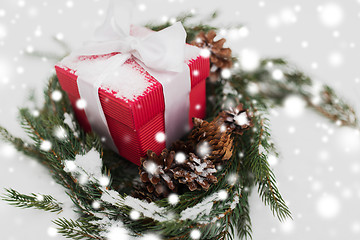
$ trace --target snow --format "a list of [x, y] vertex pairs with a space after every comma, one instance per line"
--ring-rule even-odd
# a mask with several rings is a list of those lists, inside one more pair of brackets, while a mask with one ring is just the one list
[[75, 131], [75, 124], [73, 116], [68, 113], [64, 113], [64, 122], [74, 133]]
[[286, 114], [290, 117], [295, 118], [301, 116], [305, 110], [306, 104], [304, 100], [301, 97], [297, 96], [290, 96], [286, 98], [284, 102], [284, 109]]
[[225, 190], [220, 190], [218, 193], [218, 197], [219, 199], [224, 201], [225, 200], [228, 198], [228, 192]]
[[272, 73], [272, 75], [273, 79], [278, 80], [282, 80], [284, 76], [283, 72], [281, 71], [283, 70], [278, 69], [274, 69]]
[[43, 151], [50, 151], [52, 147], [52, 143], [50, 141], [46, 140], [42, 141], [40, 145], [40, 149]]
[[195, 240], [200, 239], [201, 235], [201, 232], [197, 229], [193, 229], [192, 231], [191, 229], [190, 236], [191, 238]]
[[319, 12], [319, 17], [322, 24], [327, 27], [336, 27], [340, 25], [342, 23], [343, 19], [344, 16], [343, 11], [341, 6], [335, 3], [327, 3], [327, 4], [318, 8]]
[[211, 149], [208, 142], [204, 142], [200, 144], [199, 145], [197, 149], [197, 153], [199, 157], [204, 158], [210, 154], [211, 150]]
[[1, 149], [0, 147], [0, 152], [2, 157], [10, 158], [16, 155], [17, 152], [14, 146], [6, 143], [7, 144], [2, 144]]
[[239, 177], [236, 173], [229, 173], [227, 177], [227, 181], [231, 186], [235, 185], [235, 184], [237, 181]]
[[93, 208], [97, 210], [98, 209], [102, 206], [101, 205], [99, 201], [93, 201], [91, 205]]
[[116, 227], [112, 227], [111, 229], [110, 227], [108, 234], [106, 235], [106, 239], [109, 240], [129, 240], [130, 238], [127, 232], [124, 228]]
[[164, 132], [158, 132], [157, 134], [156, 132], [155, 138], [158, 143], [161, 143], [165, 141], [166, 140], [166, 136]]
[[290, 220], [285, 220], [285, 221], [280, 223], [280, 227], [283, 232], [288, 233], [292, 232], [294, 230], [295, 226], [294, 222], [291, 218]]
[[218, 194], [216, 193], [208, 197], [207, 197], [201, 201], [201, 202], [192, 207], [186, 209], [181, 212], [181, 216], [180, 220], [188, 220], [186, 219], [194, 220], [203, 216], [209, 215], [211, 211], [213, 206], [213, 202], [218, 198]]
[[240, 126], [247, 125], [249, 125], [250, 124], [248, 118], [247, 113], [245, 112], [243, 112], [239, 114], [234, 117], [235, 123]]
[[110, 182], [110, 178], [108, 176], [104, 176], [104, 175], [99, 178], [98, 179], [101, 186], [106, 187], [108, 186]]
[[5, 25], [1, 24], [0, 25], [0, 40], [4, 39], [7, 35], [7, 29]]
[[144, 163], [144, 167], [147, 172], [153, 175], [154, 175], [158, 173], [158, 170], [159, 166], [153, 162], [149, 161], [147, 161]]
[[339, 201], [338, 198], [332, 195], [327, 194], [319, 198], [316, 203], [316, 209], [318, 213], [322, 218], [329, 219], [337, 217], [340, 212], [340, 210], [341, 206]]
[[186, 159], [186, 154], [182, 152], [177, 152], [175, 155], [175, 161], [178, 163], [184, 163]]
[[47, 232], [48, 236], [53, 237], [57, 236], [58, 233], [56, 228], [52, 227], [48, 227]]
[[149, 233], [145, 234], [142, 238], [141, 236], [140, 240], [162, 240], [160, 236], [156, 234], [152, 233]]
[[272, 167], [277, 165], [278, 163], [278, 159], [275, 155], [271, 154], [269, 154], [268, 157], [267, 162], [268, 160], [269, 165], [272, 166]]
[[251, 49], [247, 49], [245, 48], [240, 52], [239, 61], [241, 66], [243, 70], [248, 71], [252, 71], [256, 69], [260, 64], [260, 59], [259, 55], [256, 50]]
[[[345, 127], [337, 128], [332, 136], [327, 133], [328, 141], [325, 145], [320, 139], [325, 133], [318, 134], [313, 121], [331, 124], [319, 116], [309, 111], [295, 119], [290, 117], [278, 108], [279, 117], [271, 117], [273, 133], [284, 160], [279, 163], [274, 170], [283, 196], [291, 200], [295, 227], [292, 232], [285, 233], [269, 211], [267, 207], [257, 208], [263, 205], [255, 189], [250, 200], [254, 239], [290, 239], [299, 238], [332, 240], [344, 236], [350, 239], [358, 239], [360, 232], [358, 214], [351, 210], [358, 205], [359, 194], [357, 180], [360, 174], [359, 151], [347, 136]], [[170, 7], [174, 12], [194, 8], [199, 9], [199, 14], [209, 13], [214, 9], [220, 9], [220, 22], [244, 23], [251, 28], [251, 34], [245, 39], [229, 42], [235, 55], [244, 48], [251, 48], [267, 57], [285, 57], [313, 78], [317, 78], [333, 86], [358, 109], [360, 77], [355, 56], [359, 46], [359, 35], [348, 27], [357, 25], [359, 6], [358, 1], [350, 1], [328, 0], [323, 2], [309, 1], [298, 2], [276, 1], [256, 1], [252, 3], [236, 2], [238, 9], [224, 6], [216, 6], [215, 2], [198, 0], [202, 3], [173, 0]], [[1, 58], [6, 64], [0, 67], [0, 80], [2, 92], [2, 97], [6, 104], [1, 105], [2, 124], [18, 136], [23, 136], [12, 113], [17, 112], [17, 106], [22, 106], [28, 94], [28, 88], [19, 87], [24, 83], [37, 89], [38, 99], [42, 99], [42, 89], [49, 74], [45, 69], [51, 62], [44, 63], [20, 54], [20, 50], [30, 44], [40, 51], [50, 49], [61, 55], [61, 49], [54, 45], [50, 37], [59, 32], [71, 46], [77, 46], [84, 38], [84, 33], [90, 34], [94, 25], [104, 19], [97, 13], [104, 13], [105, 6], [101, 1], [81, 2], [77, 1], [73, 9], [66, 9], [65, 1], [51, 3], [40, 1], [31, 3], [27, 1], [24, 8], [18, 8], [16, 2], [4, 1], [0, 11], [1, 22], [7, 29], [7, 36], [0, 40], [0, 47], [3, 52]], [[11, 151], [7, 158], [3, 158], [2, 177], [1, 181], [4, 187], [26, 188], [38, 192], [50, 193], [55, 188], [48, 180], [46, 172], [36, 163]], [[5, 239], [9, 238], [24, 239], [20, 232], [29, 235], [27, 239], [47, 239], [47, 227], [51, 224], [49, 220], [56, 216], [51, 214], [35, 212], [35, 219], [30, 210], [17, 210], [3, 203], [1, 209], [8, 222], [2, 234]], [[324, 191], [337, 197], [342, 207], [338, 216], [327, 222], [316, 213], [316, 201]], [[316, 9], [318, 4], [325, 6], [327, 2], [332, 2], [341, 7], [343, 14], [340, 24], [329, 29], [320, 23]], [[279, 15], [284, 8], [298, 9], [301, 4], [301, 11], [297, 16], [297, 24], [289, 25], [282, 24], [276, 29], [269, 28], [265, 21], [270, 14]], [[83, 6], [91, 12], [84, 15], [75, 32], [73, 27], [55, 27], [67, 21], [77, 24], [75, 12]], [[147, 6], [147, 12], [160, 17], [167, 13], [169, 3], [165, 0], [162, 8], [157, 8], [158, 3], [151, 4], [143, 1]], [[345, 62], [333, 70], [328, 61], [328, 56], [334, 51], [340, 51]], [[322, 191], [312, 192], [310, 184], [305, 183], [309, 174], [323, 183]], [[33, 5], [39, 9], [39, 16], [30, 20], [27, 12]], [[345, 200], [342, 195], [342, 188], [350, 188], [354, 194], [351, 198]], [[325, 162], [318, 153], [321, 149], [326, 150], [329, 157]], [[26, 67], [26, 74], [20, 75], [16, 73], [16, 66]], [[282, 44], [276, 44], [273, 40], [276, 36], [283, 36]], [[146, 24], [150, 19], [143, 12], [140, 21]], [[296, 132], [290, 135], [287, 128], [291, 125], [296, 127]], [[64, 8], [63, 14], [60, 18], [57, 13], [58, 8]], [[298, 221], [295, 211], [303, 214], [302, 220]], [[339, 180], [343, 183], [340, 188], [333, 185]], [[307, 41], [307, 48], [301, 47], [301, 41]], [[328, 166], [333, 166], [334, 172], [328, 173]], [[271, 233], [271, 228], [277, 228], [276, 234]], [[293, 176], [293, 182], [288, 182], [289, 175]], [[332, 34], [336, 30], [335, 35], [341, 34], [335, 39]], [[63, 239], [60, 234], [54, 239]], [[252, 17], [258, 11], [257, 18]], [[316, 63], [313, 70], [311, 63]], [[10, 167], [15, 172], [9, 173]], [[15, 20], [15, 15], [21, 16]], [[16, 24], [11, 23], [14, 18]], [[308, 199], [308, 192], [312, 197]], [[350, 148], [350, 152], [344, 150]]]
[[53, 101], [57, 102], [61, 100], [62, 98], [62, 93], [58, 90], [56, 90], [52, 92], [51, 97]]
[[205, 58], [209, 58], [211, 54], [211, 51], [210, 50], [206, 48], [202, 48], [200, 51], [200, 55]]
[[[78, 57], [70, 56], [63, 59], [59, 66], [70, 69], [78, 76], [80, 76], [90, 82], [96, 82], [100, 78], [104, 79], [101, 85], [101, 88], [110, 92], [114, 91], [117, 98], [123, 98], [129, 100], [133, 100], [144, 93], [145, 90], [150, 86], [150, 82], [132, 64], [118, 64], [118, 66], [114, 65], [113, 58], [107, 55], [93, 59], [79, 59]], [[110, 69], [109, 65], [113, 66]]]
[[343, 128], [339, 135], [336, 139], [337, 144], [342, 148], [344, 149], [348, 149], [352, 151], [356, 151], [359, 152], [360, 150], [360, 135], [359, 130], [355, 130], [351, 128]]
[[59, 139], [59, 140], [63, 140], [67, 138], [67, 133], [65, 129], [61, 126], [56, 126], [58, 127], [55, 127], [53, 131], [53, 135]]
[[132, 208], [145, 216], [161, 222], [163, 221], [167, 221], [171, 219], [171, 216], [167, 214], [167, 213], [166, 209], [158, 206], [154, 203], [149, 203], [130, 196], [126, 196], [122, 201], [122, 204], [126, 205]]
[[229, 79], [231, 77], [231, 73], [230, 69], [225, 68], [225, 69], [222, 70], [221, 73], [222, 78], [227, 79]]
[[118, 192], [117, 192], [113, 190], [105, 190], [102, 195], [101, 198], [102, 201], [109, 203], [113, 205], [116, 205], [118, 202], [123, 200], [124, 199], [120, 197]]
[[74, 161], [70, 160], [65, 160], [64, 163], [64, 171], [69, 172], [74, 172], [77, 168], [77, 166]]
[[138, 220], [140, 217], [140, 213], [139, 212], [135, 210], [131, 210], [130, 214], [130, 218], [133, 220]]
[[78, 167], [81, 168], [87, 173], [97, 179], [99, 179], [102, 177], [102, 173], [101, 169], [102, 167], [102, 159], [100, 158], [100, 154], [94, 149], [93, 149], [84, 155], [77, 155], [75, 159], [75, 162]]
[[[100, 153], [95, 150], [96, 149], [92, 149], [84, 155], [76, 155], [75, 160], [63, 160], [64, 166], [64, 170], [71, 173], [72, 176], [78, 180], [80, 184], [87, 184], [89, 181], [100, 184], [103, 188], [108, 186], [110, 182], [110, 178], [102, 173], [102, 167], [103, 165], [102, 160], [100, 157]], [[109, 193], [111, 198], [113, 193]], [[106, 189], [102, 190], [106, 192]]]
[[171, 205], [175, 205], [179, 202], [179, 198], [177, 194], [173, 193], [168, 196], [168, 200]]
[[138, 9], [141, 11], [145, 11], [147, 8], [146, 4], [142, 4], [144, 3], [138, 5]]
[[334, 52], [330, 53], [329, 58], [328, 56], [328, 61], [331, 66], [334, 67], [338, 67], [342, 65], [344, 60], [343, 61], [343, 57], [342, 53], [335, 51], [337, 52]]
[[85, 109], [87, 105], [87, 103], [84, 99], [80, 99], [76, 101], [76, 107], [81, 110], [81, 109]]

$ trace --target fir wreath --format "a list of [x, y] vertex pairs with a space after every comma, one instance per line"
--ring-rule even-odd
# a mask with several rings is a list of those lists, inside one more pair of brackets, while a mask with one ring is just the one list
[[[239, 102], [252, 113], [252, 128], [241, 135], [232, 135], [231, 158], [223, 164], [214, 175], [217, 179], [204, 191], [199, 188], [177, 195], [171, 194], [166, 197], [149, 203], [132, 196], [134, 179], [138, 179], [138, 168], [109, 150], [103, 149], [100, 141], [96, 135], [84, 133], [74, 118], [70, 104], [66, 96], [55, 102], [52, 96], [54, 92], [64, 94], [55, 76], [51, 77], [45, 92], [45, 102], [38, 116], [34, 116], [31, 110], [26, 108], [20, 110], [21, 124], [25, 130], [35, 143], [30, 144], [12, 135], [4, 128], [0, 128], [3, 139], [13, 144], [17, 150], [36, 159], [48, 168], [56, 182], [65, 187], [67, 194], [75, 204], [79, 218], [75, 220], [61, 218], [55, 221], [59, 232], [66, 237], [74, 239], [130, 239], [130, 237], [146, 239], [154, 233], [164, 239], [233, 239], [237, 235], [242, 239], [251, 238], [251, 223], [248, 198], [252, 187], [257, 186], [259, 195], [263, 201], [280, 220], [291, 218], [291, 214], [276, 185], [276, 180], [267, 160], [268, 153], [277, 154], [276, 148], [271, 140], [269, 122], [266, 117], [271, 108], [280, 104], [288, 95], [298, 95], [306, 101], [309, 107], [323, 115], [330, 120], [343, 126], [358, 127], [358, 122], [353, 109], [336, 95], [332, 87], [324, 86], [315, 96], [312, 90], [313, 83], [310, 78], [282, 59], [263, 59], [259, 67], [250, 73], [238, 68], [237, 59], [232, 59], [233, 65], [231, 77], [221, 72], [231, 66], [229, 50], [222, 47], [225, 40], [214, 41], [216, 27], [206, 24], [190, 24], [188, 21], [193, 15], [187, 15], [176, 18], [184, 24], [188, 37], [187, 41], [206, 47], [211, 51], [211, 61], [214, 66], [207, 84], [208, 109], [207, 116], [210, 122], [220, 113], [229, 117], [228, 124], [233, 124], [234, 112], [221, 112], [232, 103], [234, 108]], [[26, 195], [8, 188], [2, 198], [13, 205], [24, 208], [35, 208], [53, 212], [62, 212], [62, 205], [49, 195], [35, 194]], [[275, 80], [270, 76], [274, 68], [282, 70], [284, 76], [281, 81]], [[154, 30], [159, 30], [171, 25], [168, 23], [161, 25], [147, 25]], [[259, 90], [255, 93], [249, 90], [251, 84]], [[316, 104], [312, 102], [313, 97], [321, 98]], [[217, 14], [212, 14], [211, 19], [215, 18]], [[212, 128], [202, 127], [205, 131]]]

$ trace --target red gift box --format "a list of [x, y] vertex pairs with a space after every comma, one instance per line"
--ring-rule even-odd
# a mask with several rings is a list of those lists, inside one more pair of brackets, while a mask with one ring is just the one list
[[[165, 104], [164, 100], [163, 87], [160, 83], [138, 64], [134, 59], [130, 58], [123, 64], [137, 70], [148, 82], [148, 86], [144, 92], [139, 96], [131, 100], [117, 96], [115, 91], [103, 86], [98, 90], [102, 108], [105, 115], [110, 133], [120, 155], [140, 166], [140, 157], [144, 157], [148, 149], [159, 155], [166, 146], [165, 142], [158, 142], [155, 137], [157, 133], [161, 132], [166, 134], [164, 118]], [[187, 60], [190, 71], [191, 84], [189, 118], [190, 127], [192, 127], [192, 117], [205, 118], [206, 102], [206, 91], [205, 80], [208, 76], [209, 72], [209, 59], [200, 55]], [[85, 131], [90, 132], [91, 128], [84, 109], [77, 108], [76, 104], [80, 97], [78, 88], [76, 71], [60, 64], [55, 66], [57, 75], [61, 86], [68, 95], [78, 121]], [[109, 58], [119, 53], [114, 53], [100, 56], [86, 56], [79, 57], [78, 61], [96, 61], [97, 58]]]

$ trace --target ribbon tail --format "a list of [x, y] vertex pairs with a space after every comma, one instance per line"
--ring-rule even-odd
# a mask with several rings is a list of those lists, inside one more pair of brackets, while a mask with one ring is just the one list
[[110, 148], [116, 152], [119, 153], [111, 135], [103, 109], [101, 103], [99, 95], [99, 89], [103, 81], [107, 78], [108, 74], [113, 73], [115, 69], [121, 66], [131, 55], [129, 54], [119, 54], [112, 57], [107, 60], [108, 61], [106, 69], [104, 69], [104, 74], [96, 79], [83, 78], [79, 76], [77, 81], [79, 92], [81, 99], [85, 100], [87, 107], [84, 109], [88, 120], [91, 126], [92, 130], [98, 134], [101, 138], [102, 142]]

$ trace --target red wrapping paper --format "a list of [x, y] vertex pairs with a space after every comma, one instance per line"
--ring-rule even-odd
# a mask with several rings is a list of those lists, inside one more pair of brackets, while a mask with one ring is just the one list
[[[149, 74], [138, 64], [133, 59], [129, 59], [124, 64], [129, 64], [142, 74], [150, 84], [143, 94], [132, 101], [128, 101], [115, 97], [113, 92], [99, 88], [99, 95], [101, 103], [111, 135], [120, 155], [140, 166], [140, 157], [145, 156], [147, 150], [151, 150], [158, 154], [166, 147], [165, 141], [160, 143], [156, 141], [155, 135], [160, 132], [165, 132], [164, 111], [165, 107], [163, 89], [162, 85], [153, 77]], [[191, 87], [190, 97], [189, 120], [190, 127], [192, 127], [192, 117], [204, 118], [206, 110], [206, 91], [205, 80], [208, 76], [209, 72], [209, 59], [200, 56], [187, 62], [190, 69]], [[56, 64], [55, 68], [61, 86], [68, 95], [79, 123], [85, 131], [90, 132], [91, 127], [88, 121], [84, 110], [76, 108], [76, 103], [80, 98], [77, 83], [77, 76], [75, 71], [66, 67]], [[83, 59], [96, 58], [99, 56], [92, 56], [90, 57], [82, 57]], [[118, 53], [108, 54], [109, 57]]]

